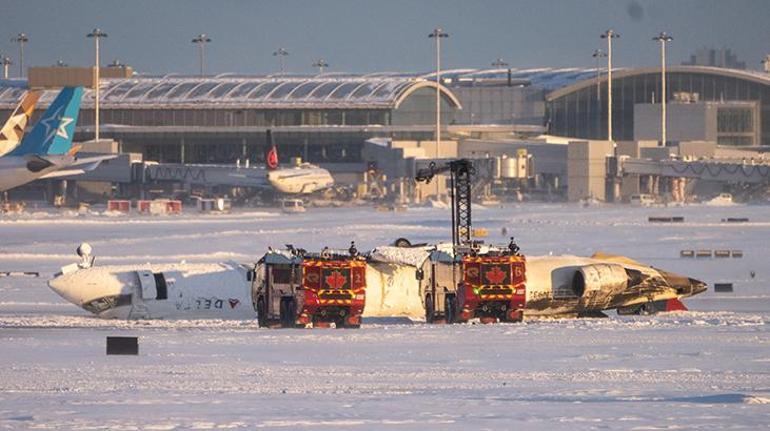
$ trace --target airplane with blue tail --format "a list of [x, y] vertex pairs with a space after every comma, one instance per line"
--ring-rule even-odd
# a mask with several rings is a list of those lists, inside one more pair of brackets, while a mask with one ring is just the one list
[[64, 87], [29, 133], [25, 135], [18, 146], [0, 158], [0, 191], [4, 191], [26, 184], [35, 180], [77, 175], [95, 169], [102, 161], [115, 158], [115, 155], [96, 156], [82, 158], [76, 157], [80, 146], [73, 146], [73, 138], [78, 117], [83, 93], [83, 87]]

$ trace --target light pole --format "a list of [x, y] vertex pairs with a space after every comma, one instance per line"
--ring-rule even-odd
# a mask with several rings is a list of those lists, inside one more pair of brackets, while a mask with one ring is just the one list
[[436, 136], [436, 158], [438, 158], [441, 139], [441, 132], [440, 95], [441, 77], [440, 79], [441, 70], [440, 63], [441, 43], [441, 39], [449, 37], [449, 34], [445, 32], [440, 28], [436, 28], [427, 36], [430, 38], [434, 38], [436, 43], [436, 85], [437, 83], [436, 92], [436, 128], [435, 132]]
[[288, 56], [289, 52], [285, 49], [284, 48], [280, 48], [274, 52], [273, 55], [279, 58], [280, 73], [283, 74], [284, 72], [284, 57]]
[[504, 68], [510, 65], [501, 58], [498, 58], [490, 64], [496, 68]]
[[434, 38], [436, 43], [436, 85], [437, 83], [436, 92], [436, 128], [435, 132], [436, 136], [436, 158], [438, 158], [441, 138], [441, 132], [440, 127], [441, 123], [440, 108], [440, 92], [441, 80], [440, 75], [441, 71], [440, 64], [441, 39], [449, 37], [449, 34], [444, 32], [441, 28], [436, 28], [427, 36], [430, 38]]
[[212, 40], [205, 34], [199, 34], [198, 36], [192, 39], [192, 43], [197, 44], [199, 49], [200, 76], [205, 76], [205, 65], [204, 61], [205, 57], [205, 44], [210, 43]]
[[16, 36], [11, 39], [11, 42], [18, 43], [19, 45], [19, 77], [23, 77], [24, 55], [24, 46], [29, 40], [28, 36], [22, 32]]
[[99, 57], [99, 40], [108, 36], [107, 34], [98, 28], [95, 28], [92, 32], [86, 35], [87, 38], [93, 38], [95, 45], [94, 81], [95, 94], [94, 105], [94, 116], [95, 136], [95, 140], [99, 141], [100, 137], [99, 133], [100, 129], [99, 116], [100, 88], [100, 73], [99, 66], [100, 62]]
[[[595, 61], [596, 77], [596, 93], [597, 109], [600, 113], [601, 105], [600, 75], [599, 61], [600, 59], [608, 56], [603, 50], [599, 49], [595, 49], [592, 55]], [[601, 116], [596, 114], [597, 120], [596, 118], [597, 123], [596, 136], [599, 137], [601, 132]]]
[[661, 114], [661, 141], [660, 146], [665, 146], [667, 141], [667, 128], [666, 101], [667, 97], [666, 86], [666, 43], [674, 40], [671, 36], [664, 32], [660, 32], [658, 36], [653, 37], [652, 40], [660, 42], [661, 52], [661, 77], [662, 81], [661, 96], [662, 107]]
[[0, 61], [3, 67], [3, 75], [4, 79], [8, 79], [9, 77], [9, 66], [13, 64], [11, 59], [8, 57], [4, 55], [0, 55]]
[[605, 52], [600, 49], [595, 49], [592, 56], [595, 60], [596, 77], [597, 95], [597, 101], [600, 101], [600, 78], [599, 59], [608, 56]]
[[[607, 40], [608, 46], [607, 50], [608, 66], [608, 107], [608, 140], [614, 142], [612, 130], [612, 39], [618, 38], [621, 36], [612, 29], [607, 29], [600, 37]], [[615, 148], [614, 143], [612, 148]]]
[[319, 74], [322, 74], [324, 69], [325, 68], [329, 67], [329, 65], [323, 58], [319, 58], [316, 62], [311, 65], [314, 67], [318, 67], [319, 69]]
[[[436, 28], [427, 36], [430, 38], [434, 38], [436, 43], [436, 108], [435, 153], [437, 159], [439, 156], [439, 150], [441, 139], [441, 122], [440, 99], [440, 89], [441, 85], [440, 72], [440, 61], [441, 39], [449, 37], [449, 34], [445, 32], [440, 28]], [[436, 194], [438, 199], [439, 189], [438, 180], [436, 183]]]
[[510, 88], [512, 85], [512, 72], [509, 63], [505, 62], [502, 58], [497, 58], [493, 63], [492, 61], [491, 65], [496, 68], [507, 68], [507, 84]]

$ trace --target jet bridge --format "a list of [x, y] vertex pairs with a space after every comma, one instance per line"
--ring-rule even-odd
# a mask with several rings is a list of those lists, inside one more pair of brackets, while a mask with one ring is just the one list
[[673, 160], [656, 160], [630, 158], [620, 160], [620, 173], [625, 174], [650, 175], [663, 177], [686, 178], [734, 183], [770, 184], [770, 161], [721, 160], [717, 159], [693, 161]]
[[135, 164], [135, 179], [142, 182], [161, 181], [170, 181], [188, 184], [215, 186], [248, 187], [270, 187], [267, 178], [267, 171], [261, 167], [241, 167], [230, 165], [206, 165], [184, 164], [165, 164], [145, 163]]
[[246, 187], [254, 187], [261, 188], [270, 187], [267, 177], [267, 171], [262, 167], [249, 167], [233, 165], [208, 165], [186, 164], [160, 163], [138, 161], [126, 154], [119, 154], [117, 158], [109, 161], [92, 171], [79, 175], [62, 178], [64, 179], [80, 181], [96, 181], [116, 183], [127, 183], [174, 182], [187, 184], [213, 186]]

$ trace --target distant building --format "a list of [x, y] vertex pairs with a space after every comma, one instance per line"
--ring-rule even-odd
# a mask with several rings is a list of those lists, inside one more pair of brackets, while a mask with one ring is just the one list
[[[702, 66], [670, 66], [667, 71], [667, 99], [670, 103], [669, 126], [671, 140], [683, 140], [697, 132], [698, 139], [715, 139], [719, 145], [740, 146], [770, 146], [770, 75], [761, 72]], [[602, 74], [599, 79], [587, 79], [556, 89], [546, 95], [546, 110], [550, 134], [588, 140], [607, 140], [607, 89], [606, 74]], [[648, 128], [657, 117], [655, 109], [661, 98], [661, 83], [660, 68], [617, 69], [613, 74], [613, 140], [628, 141], [648, 136], [658, 140], [658, 128]], [[696, 123], [689, 123], [685, 132], [677, 122], [697, 113], [702, 129], [695, 131]], [[635, 120], [650, 119], [641, 127], [636, 129]], [[677, 100], [683, 95], [688, 95], [688, 101]]]
[[733, 54], [731, 50], [726, 48], [719, 49], [703, 47], [699, 49], [693, 54], [690, 56], [690, 60], [682, 62], [682, 65], [702, 66], [706, 66], [737, 69], [746, 70], [746, 62], [742, 61], [738, 61], [737, 56]]
[[[593, 68], [459, 69], [442, 71], [440, 87], [436, 85], [434, 73], [373, 73], [362, 75], [332, 73], [304, 76], [287, 75], [247, 76], [228, 74], [213, 76], [135, 76], [129, 68], [105, 68], [101, 69], [100, 113], [101, 137], [117, 141], [117, 151], [143, 154], [143, 159], [167, 163], [262, 163], [268, 146], [264, 132], [271, 128], [283, 159], [298, 157], [338, 172], [363, 172], [369, 159], [361, 152], [366, 141], [373, 138], [386, 138], [396, 141], [433, 141], [435, 131], [436, 89], [440, 89], [441, 117], [444, 140], [525, 138], [545, 134], [582, 140], [607, 140], [607, 71]], [[667, 99], [672, 102], [669, 127], [672, 141], [696, 134], [699, 140], [716, 140], [719, 145], [770, 145], [770, 73], [703, 66], [672, 66], [668, 68]], [[613, 140], [625, 141], [634, 139], [636, 106], [660, 104], [660, 68], [616, 69], [613, 75]], [[93, 76], [89, 68], [30, 68], [29, 79], [0, 80], [0, 123], [11, 115], [23, 93], [30, 88], [45, 88], [34, 118], [48, 106], [62, 85], [91, 85]], [[95, 90], [86, 88], [76, 134], [79, 142], [93, 137]], [[695, 122], [680, 137], [675, 118], [677, 110], [699, 115], [701, 130], [694, 130]], [[650, 119], [637, 130], [657, 137], [654, 107], [641, 107], [652, 111], [636, 119]], [[678, 106], [675, 98], [686, 93], [703, 106]]]

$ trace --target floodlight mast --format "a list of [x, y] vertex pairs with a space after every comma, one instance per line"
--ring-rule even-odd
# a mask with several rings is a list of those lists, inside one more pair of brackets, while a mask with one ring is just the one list
[[603, 50], [599, 49], [595, 49], [592, 56], [595, 60], [596, 77], [597, 95], [597, 101], [600, 101], [600, 76], [599, 59], [602, 58], [607, 57], [607, 54]]
[[667, 97], [666, 81], [667, 77], [666, 68], [666, 44], [674, 39], [665, 32], [660, 32], [658, 36], [653, 37], [652, 40], [660, 42], [661, 56], [661, 106], [662, 110], [661, 115], [661, 139], [660, 146], [666, 146], [667, 138], [667, 113], [666, 109]]
[[319, 68], [319, 74], [323, 74], [325, 68], [329, 67], [329, 64], [322, 58], [317, 59], [311, 66]]
[[4, 55], [0, 55], [0, 64], [2, 64], [3, 68], [3, 78], [8, 80], [9, 76], [9, 66], [13, 64], [12, 59]]
[[280, 73], [284, 75], [285, 69], [284, 58], [289, 55], [290, 55], [288, 51], [285, 49], [281, 47], [273, 53], [273, 56], [275, 56], [279, 58]]
[[94, 108], [95, 141], [99, 141], [100, 137], [100, 123], [99, 114], [100, 92], [100, 62], [99, 58], [100, 52], [100, 39], [108, 37], [107, 34], [98, 28], [95, 28], [92, 32], [86, 35], [87, 38], [93, 38], [95, 45], [95, 59], [93, 71], [93, 83], [95, 91]]
[[496, 68], [507, 68], [507, 83], [508, 87], [512, 87], [512, 71], [509, 63], [508, 63], [501, 58], [497, 58], [494, 62], [491, 63], [492, 66]]
[[[608, 122], [607, 126], [608, 132], [608, 141], [613, 142], [613, 148], [615, 149], [612, 126], [612, 73], [612, 39], [620, 38], [620, 35], [611, 29], [609, 29], [599, 36], [603, 39], [607, 39], [607, 43], [608, 45], [607, 50], [608, 68], [607, 72], [608, 76]], [[613, 155], [617, 155], [615, 150], [613, 150]]]
[[[442, 28], [435, 28], [432, 33], [430, 33], [427, 37], [435, 39], [436, 45], [436, 114], [435, 137], [435, 158], [439, 158], [439, 148], [441, 144], [441, 111], [440, 107], [441, 75], [441, 39], [450, 37], [448, 33], [444, 32]], [[438, 183], [436, 183], [436, 196], [437, 200], [440, 191]]]
[[23, 77], [24, 73], [23, 74], [24, 62], [24, 46], [29, 40], [28, 36], [22, 32], [15, 37], [11, 38], [11, 42], [18, 43], [19, 45], [19, 77]]
[[191, 42], [198, 45], [199, 51], [199, 62], [200, 76], [205, 76], [205, 45], [213, 40], [205, 34], [200, 34], [194, 38], [193, 38]]

